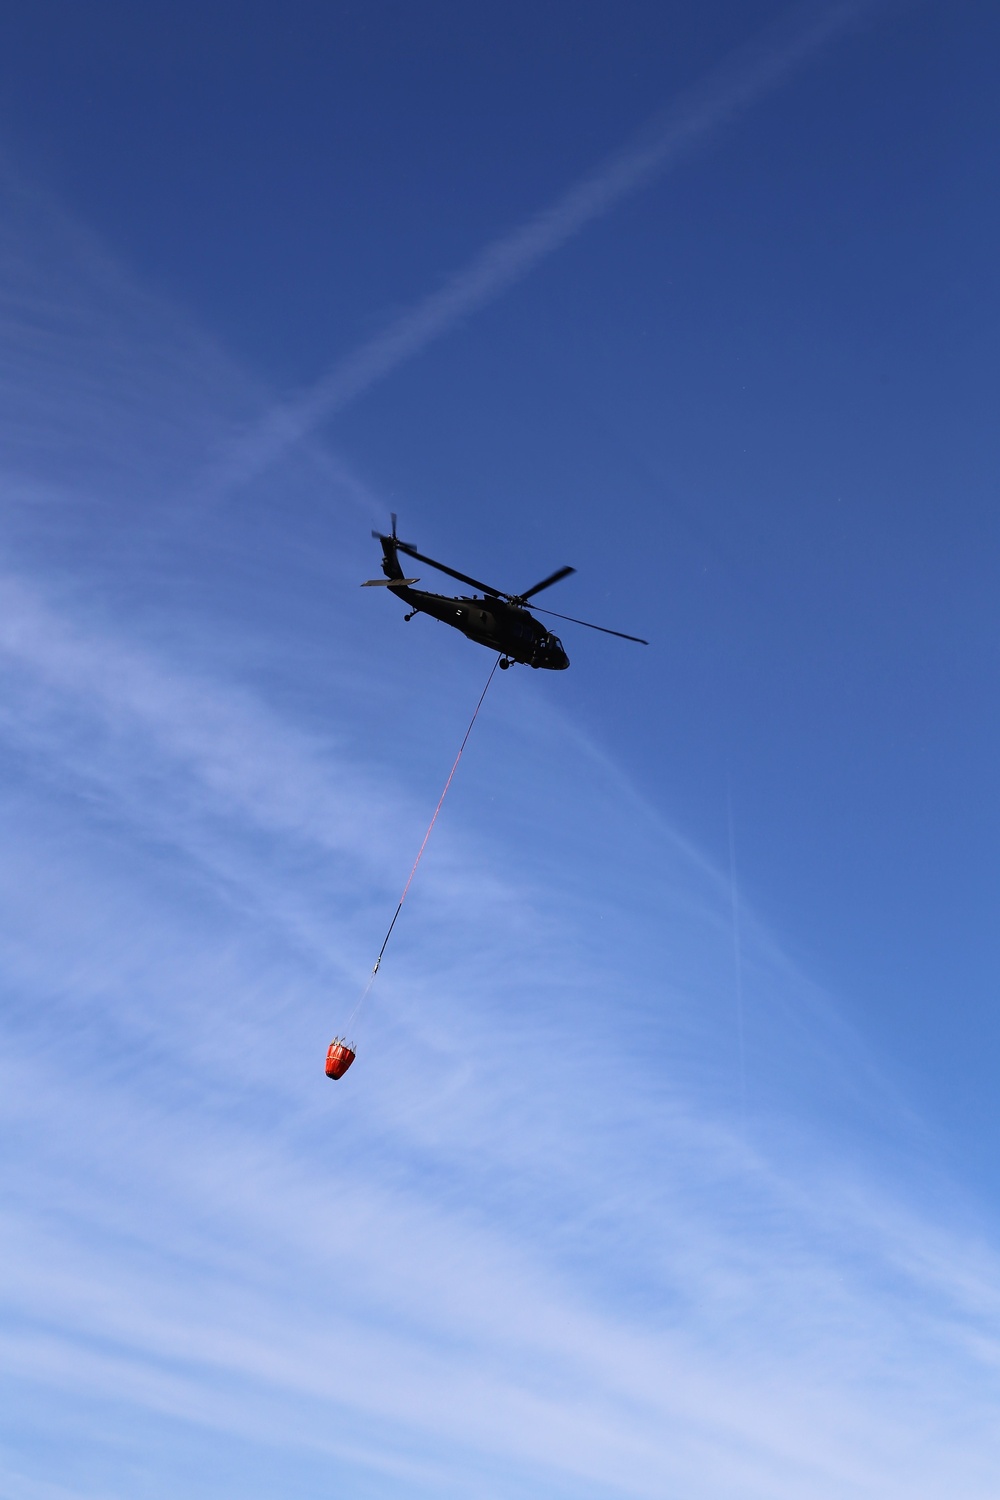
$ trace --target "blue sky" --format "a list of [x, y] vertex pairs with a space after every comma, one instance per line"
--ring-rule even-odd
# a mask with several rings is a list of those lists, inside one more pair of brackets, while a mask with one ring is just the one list
[[[3, 1086], [0, 1490], [12, 1500], [156, 1500], [169, 1495], [655, 1497], [713, 1500], [994, 1497], [1000, 1485], [1000, 1217], [997, 1210], [996, 426], [998, 13], [986, 4], [655, 5], [34, 5], [0, 21], [0, 952]], [[562, 626], [571, 671], [498, 673], [360, 1024], [356, 1067], [335, 1087], [322, 1076], [324, 1048], [356, 1002], [491, 661], [485, 651], [358, 583], [378, 572], [370, 531], [396, 509], [404, 538], [511, 590], [571, 562], [552, 607], [651, 638], [648, 649]]]

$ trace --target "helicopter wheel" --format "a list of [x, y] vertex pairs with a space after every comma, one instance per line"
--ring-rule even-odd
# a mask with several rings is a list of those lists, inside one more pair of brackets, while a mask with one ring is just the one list
[[509, 660], [505, 658], [500, 658], [499, 665], [502, 670], [507, 670], [511, 664]]

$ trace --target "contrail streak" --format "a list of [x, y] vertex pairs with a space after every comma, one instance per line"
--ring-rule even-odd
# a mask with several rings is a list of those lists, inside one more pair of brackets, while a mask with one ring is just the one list
[[732, 784], [730, 778], [727, 797], [729, 836], [730, 888], [731, 901], [736, 1011], [741, 1106], [744, 1129], [746, 1128], [747, 1098], [745, 1048], [743, 977], [743, 965], [737, 873], [734, 818], [732, 796]]
[[815, 5], [794, 9], [783, 21], [731, 56], [647, 127], [644, 133], [526, 223], [485, 248], [464, 269], [346, 357], [306, 394], [273, 410], [256, 430], [239, 442], [212, 475], [211, 489], [225, 492], [246, 482], [319, 425], [472, 313], [485, 306], [586, 227], [665, 170], [771, 89], [854, 19], [871, 10], [876, 0], [841, 0], [818, 10]]

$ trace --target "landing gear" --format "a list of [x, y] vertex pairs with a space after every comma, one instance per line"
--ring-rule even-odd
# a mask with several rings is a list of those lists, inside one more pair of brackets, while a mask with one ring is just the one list
[[419, 612], [415, 610], [408, 613], [404, 614], [404, 621], [409, 622]]
[[502, 670], [506, 670], [510, 667], [511, 663], [509, 659], [502, 657], [499, 662], [499, 665]]

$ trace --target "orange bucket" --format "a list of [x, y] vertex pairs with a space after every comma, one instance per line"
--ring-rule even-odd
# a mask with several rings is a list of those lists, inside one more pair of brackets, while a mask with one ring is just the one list
[[338, 1037], [331, 1042], [328, 1049], [325, 1068], [326, 1076], [332, 1079], [340, 1079], [355, 1060], [356, 1052], [344, 1039]]

